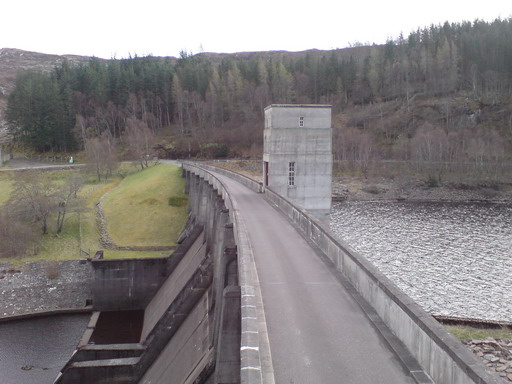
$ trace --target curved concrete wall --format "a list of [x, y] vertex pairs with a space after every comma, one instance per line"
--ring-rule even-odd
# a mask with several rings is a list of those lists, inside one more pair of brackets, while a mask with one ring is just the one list
[[435, 382], [439, 384], [465, 384], [469, 383], [488, 384], [500, 384], [500, 379], [488, 372], [480, 361], [461, 343], [452, 336], [429, 314], [421, 308], [410, 298], [398, 289], [394, 284], [363, 257], [335, 237], [328, 228], [290, 201], [267, 188], [263, 191], [262, 184], [242, 175], [222, 169], [201, 164], [183, 163], [184, 169], [208, 181], [224, 198], [234, 225], [235, 237], [239, 254], [239, 278], [242, 289], [242, 316], [241, 375], [243, 383], [262, 383], [258, 338], [258, 319], [254, 309], [257, 305], [258, 283], [248, 237], [242, 220], [238, 213], [236, 205], [230, 198], [223, 185], [210, 171], [226, 175], [242, 183], [256, 192], [264, 192], [268, 201], [282, 211], [306, 238], [315, 244], [318, 248], [351, 283], [359, 293], [379, 315], [381, 319], [401, 341]]
[[187, 162], [183, 164], [184, 170], [205, 180], [221, 195], [228, 210], [230, 219], [233, 224], [233, 230], [237, 247], [238, 261], [238, 275], [241, 292], [241, 314], [242, 320], [241, 324], [240, 367], [240, 379], [242, 384], [252, 384], [263, 383], [260, 353], [260, 320], [257, 313], [259, 290], [255, 265], [246, 229], [237, 207], [236, 202], [232, 201], [223, 183], [212, 174], [210, 170], [233, 177], [255, 191], [261, 192], [261, 185], [253, 180], [242, 175], [214, 167]]
[[193, 169], [202, 169], [208, 171], [214, 172], [219, 174], [227, 176], [239, 182], [255, 192], [259, 193], [263, 192], [263, 187], [262, 183], [256, 181], [246, 176], [232, 171], [217, 167], [205, 164], [197, 163], [184, 162], [183, 166], [186, 170], [189, 167], [193, 167]]

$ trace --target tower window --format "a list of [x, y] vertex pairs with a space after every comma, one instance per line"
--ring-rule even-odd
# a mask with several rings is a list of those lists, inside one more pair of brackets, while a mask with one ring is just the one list
[[295, 184], [295, 162], [289, 162], [288, 167], [288, 186], [294, 186]]
[[299, 127], [304, 127], [304, 117], [299, 117]]

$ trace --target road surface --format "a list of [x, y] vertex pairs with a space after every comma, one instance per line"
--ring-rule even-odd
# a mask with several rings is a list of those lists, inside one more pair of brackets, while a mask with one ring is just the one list
[[332, 383], [355, 384], [369, 383], [376, 384], [389, 384], [414, 383], [403, 369], [396, 356], [387, 346], [359, 306], [342, 285], [334, 272], [315, 252], [285, 217], [269, 204], [261, 194], [257, 194], [241, 184], [225, 176], [215, 174], [226, 186], [231, 196], [236, 202], [248, 232], [259, 278], [275, 382], [281, 384], [327, 384]]

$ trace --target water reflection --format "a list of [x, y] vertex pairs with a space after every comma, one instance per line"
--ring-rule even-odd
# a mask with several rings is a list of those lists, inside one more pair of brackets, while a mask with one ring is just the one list
[[441, 315], [504, 321], [512, 321], [512, 206], [508, 205], [445, 203], [373, 202], [346, 202], [334, 205], [331, 217], [331, 229], [342, 239], [367, 258], [404, 291], [412, 297], [429, 312]]
[[60, 370], [69, 359], [85, 329], [91, 315], [85, 314], [69, 315], [53, 316], [16, 321], [0, 324], [0, 383], [5, 384], [38, 384], [53, 383]]

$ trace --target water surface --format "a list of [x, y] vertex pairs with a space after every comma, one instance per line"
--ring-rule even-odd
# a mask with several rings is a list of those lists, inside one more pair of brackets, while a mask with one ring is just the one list
[[431, 314], [512, 322], [512, 206], [499, 204], [378, 202], [346, 202], [334, 204], [331, 219], [331, 228], [338, 236], [368, 259], [398, 286]]
[[61, 315], [0, 323], [0, 384], [52, 384], [63, 366], [67, 363], [85, 330], [90, 314], [80, 314], [78, 315]]

